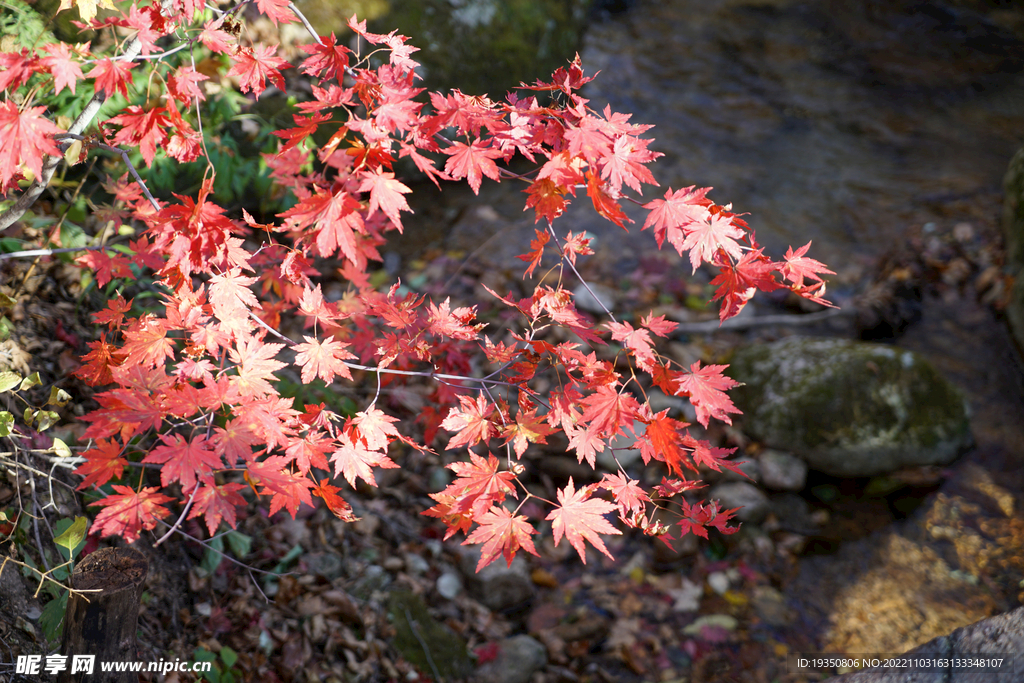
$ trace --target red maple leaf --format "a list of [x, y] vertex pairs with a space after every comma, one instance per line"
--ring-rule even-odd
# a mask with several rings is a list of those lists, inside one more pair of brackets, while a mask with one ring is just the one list
[[685, 238], [684, 230], [694, 223], [704, 221], [709, 214], [708, 206], [712, 203], [704, 197], [712, 188], [701, 188], [694, 191], [694, 185], [674, 192], [669, 187], [663, 199], [656, 199], [643, 206], [650, 211], [642, 230], [653, 226], [656, 240], [660, 249], [667, 236], [670, 243], [682, 254], [682, 245]]
[[524, 274], [524, 279], [527, 277], [532, 277], [533, 272], [540, 263], [545, 245], [550, 241], [550, 234], [546, 231], [535, 229], [536, 239], [531, 240], [530, 247], [532, 251], [526, 254], [518, 255], [517, 258], [530, 263]]
[[689, 250], [689, 256], [694, 274], [702, 262], [713, 262], [716, 253], [721, 249], [734, 260], [740, 259], [743, 253], [741, 247], [735, 240], [744, 237], [744, 232], [734, 224], [731, 216], [725, 216], [720, 213], [709, 216], [704, 220], [693, 223], [685, 230], [686, 236], [681, 246], [677, 245], [680, 256], [684, 251]]
[[618, 203], [606, 192], [596, 174], [589, 170], [586, 174], [587, 180], [587, 194], [591, 199], [595, 209], [600, 215], [626, 230], [624, 222], [634, 222], [625, 215]]
[[758, 290], [768, 292], [783, 287], [772, 275], [779, 266], [763, 255], [763, 249], [758, 248], [747, 252], [735, 264], [728, 262], [719, 265], [720, 271], [710, 284], [719, 286], [711, 301], [722, 299], [719, 319], [723, 321], [737, 315]]
[[130, 70], [136, 66], [137, 62], [129, 60], [113, 60], [106, 57], [97, 61], [93, 68], [85, 77], [95, 79], [97, 93], [103, 93], [108, 97], [120, 92], [124, 97], [128, 98], [127, 86], [131, 79]]
[[412, 192], [410, 188], [395, 179], [395, 174], [377, 168], [372, 172], [368, 172], [363, 175], [358, 191], [363, 192], [370, 191], [369, 209], [371, 214], [379, 208], [402, 233], [402, 226], [400, 216], [401, 211], [413, 212], [402, 195]]
[[445, 429], [456, 434], [449, 440], [446, 450], [457, 448], [461, 446], [471, 446], [481, 442], [485, 444], [496, 432], [496, 426], [488, 419], [495, 409], [480, 392], [475, 399], [462, 395], [458, 397], [461, 408], [453, 407], [440, 426]]
[[277, 379], [272, 373], [286, 366], [284, 362], [272, 359], [283, 348], [285, 344], [268, 344], [255, 339], [246, 339], [238, 342], [235, 347], [229, 349], [229, 358], [237, 365], [238, 375], [231, 378], [232, 383], [243, 396], [258, 397], [277, 394], [269, 381]]
[[653, 347], [653, 342], [647, 329], [634, 329], [630, 323], [609, 322], [605, 325], [612, 330], [612, 339], [621, 342], [632, 351], [638, 366], [645, 371], [652, 372], [656, 363], [656, 358]]
[[352, 420], [352, 424], [358, 429], [360, 435], [366, 442], [368, 448], [372, 450], [381, 450], [386, 449], [391, 439], [400, 435], [394, 425], [399, 419], [386, 414], [372, 404], [367, 410], [358, 412]]
[[345, 46], [338, 44], [334, 32], [329, 36], [321, 36], [322, 44], [314, 43], [300, 46], [302, 50], [311, 55], [302, 62], [299, 69], [304, 73], [327, 81], [344, 75], [349, 63], [348, 54], [352, 51]]
[[286, 225], [292, 229], [298, 230], [316, 224], [316, 247], [321, 256], [330, 257], [339, 249], [349, 261], [358, 265], [361, 254], [356, 234], [366, 232], [360, 212], [363, 206], [344, 190], [336, 193], [322, 191], [317, 189], [316, 193], [279, 215], [287, 220]]
[[641, 319], [641, 324], [655, 334], [662, 337], [666, 337], [674, 331], [678, 327], [678, 323], [667, 321], [664, 315], [654, 317], [652, 312]]
[[313, 506], [310, 490], [314, 485], [308, 478], [291, 472], [285, 469], [287, 459], [282, 456], [271, 456], [262, 461], [251, 463], [245, 475], [250, 482], [261, 486], [260, 495], [272, 494], [269, 514], [273, 515], [284, 507], [294, 518], [301, 503]]
[[481, 556], [476, 568], [477, 573], [491, 563], [500, 555], [504, 555], [509, 568], [516, 553], [520, 548], [539, 557], [530, 535], [538, 533], [523, 515], [514, 515], [501, 506], [492, 506], [489, 510], [475, 520], [481, 525], [464, 541], [462, 545], [482, 543]]
[[321, 481], [312, 490], [313, 494], [323, 499], [329, 510], [342, 521], [351, 522], [357, 521], [350, 505], [336, 493], [340, 490], [340, 488]]
[[123, 127], [115, 134], [113, 139], [115, 144], [121, 144], [138, 145], [141, 154], [147, 165], [151, 166], [156, 153], [156, 149], [163, 146], [167, 141], [168, 137], [166, 129], [170, 124], [165, 107], [159, 106], [146, 110], [136, 104], [124, 108], [123, 113], [109, 119], [109, 122]]
[[277, 45], [269, 46], [257, 45], [253, 47], [239, 47], [234, 56], [236, 62], [227, 73], [228, 76], [239, 76], [239, 86], [242, 92], [253, 92], [257, 98], [265, 91], [267, 80], [280, 89], [285, 90], [285, 81], [279, 70], [290, 66], [287, 61], [273, 55], [277, 52]]
[[262, 13], [272, 20], [275, 25], [279, 23], [290, 23], [297, 20], [296, 16], [289, 8], [290, 0], [256, 0], [256, 4], [261, 13]]
[[529, 194], [524, 210], [534, 207], [536, 224], [543, 216], [550, 224], [563, 213], [568, 203], [564, 196], [570, 192], [564, 187], [559, 185], [550, 178], [539, 178], [523, 191]]
[[456, 513], [470, 513], [474, 518], [482, 514], [493, 504], [499, 504], [504, 501], [506, 495], [518, 496], [512, 484], [516, 475], [509, 471], [498, 472], [499, 461], [491, 454], [485, 459], [470, 452], [470, 462], [461, 462], [451, 463], [448, 467], [454, 471], [457, 477], [441, 494], [452, 497], [451, 510]]
[[60, 156], [61, 152], [51, 136], [64, 132], [42, 115], [46, 107], [29, 107], [20, 113], [14, 101], [8, 100], [0, 104], [0, 139], [3, 143], [0, 147], [0, 188], [5, 188], [9, 182], [19, 174], [21, 165], [25, 164], [36, 178], [40, 176], [44, 155]]
[[624, 519], [633, 514], [642, 513], [645, 509], [645, 504], [651, 501], [647, 493], [640, 487], [638, 482], [621, 473], [605, 473], [600, 486], [611, 492], [619, 509], [620, 517]]
[[72, 59], [70, 46], [65, 43], [53, 43], [41, 48], [52, 56], [41, 58], [40, 63], [46, 67], [54, 77], [54, 94], [59, 94], [66, 86], [75, 95], [77, 82], [85, 78], [78, 62]]
[[124, 364], [128, 366], [139, 365], [146, 367], [154, 367], [163, 365], [165, 358], [174, 358], [174, 340], [167, 338], [168, 324], [166, 319], [157, 318], [150, 313], [131, 321], [128, 328], [124, 332], [125, 343], [120, 351], [125, 355]]
[[432, 302], [428, 303], [428, 329], [431, 333], [450, 338], [468, 341], [476, 340], [479, 336], [479, 332], [486, 324], [472, 324], [476, 314], [476, 307], [461, 307], [450, 310], [450, 296], [439, 307]]
[[89, 267], [95, 272], [97, 283], [100, 287], [104, 287], [112, 278], [122, 278], [126, 277], [133, 278], [134, 274], [130, 268], [131, 261], [122, 254], [111, 255], [104, 250], [88, 251], [76, 259], [76, 263]]
[[798, 288], [803, 287], [805, 277], [813, 281], [822, 282], [818, 274], [836, 274], [822, 263], [816, 260], [804, 256], [807, 252], [811, 245], [810, 241], [794, 253], [790, 245], [785, 255], [785, 263], [781, 269], [783, 275]]
[[546, 444], [546, 437], [555, 431], [546, 424], [546, 417], [537, 416], [536, 409], [526, 410], [520, 409], [516, 416], [515, 424], [507, 425], [503, 431], [507, 443], [511, 441], [517, 457], [521, 457], [525, 452], [529, 443]]
[[274, 135], [286, 140], [286, 144], [278, 151], [278, 156], [289, 150], [297, 145], [310, 135], [314, 134], [318, 129], [320, 124], [330, 120], [330, 114], [322, 113], [318, 113], [307, 117], [293, 115], [297, 128], [284, 129], [277, 131], [272, 131]]
[[479, 193], [479, 189], [484, 175], [496, 181], [500, 181], [500, 172], [493, 160], [503, 156], [502, 151], [489, 146], [487, 142], [478, 139], [473, 141], [471, 145], [456, 141], [450, 147], [440, 150], [450, 156], [445, 166], [445, 172], [456, 180], [466, 178], [475, 195]]
[[119, 478], [128, 464], [127, 460], [121, 456], [123, 448], [116, 440], [109, 440], [99, 439], [93, 447], [84, 452], [82, 456], [87, 461], [75, 469], [75, 474], [83, 475], [85, 478], [78, 486], [79, 491], [91, 485], [102, 486], [111, 479]]
[[197, 436], [190, 441], [177, 434], [161, 434], [160, 439], [163, 443], [152, 449], [141, 462], [163, 464], [161, 471], [161, 483], [165, 487], [176, 481], [180, 482], [184, 491], [189, 492], [200, 479], [205, 480], [211, 478], [213, 472], [223, 467], [222, 459], [209, 447], [209, 443], [204, 436]]
[[620, 193], [622, 185], [626, 185], [638, 193], [642, 193], [641, 183], [658, 185], [648, 168], [644, 164], [664, 155], [649, 151], [647, 147], [651, 141], [628, 135], [621, 135], [616, 140], [611, 150], [602, 157], [601, 177], [608, 181], [614, 194]]
[[572, 477], [568, 484], [557, 492], [559, 507], [547, 515], [546, 519], [552, 521], [555, 546], [559, 544], [564, 535], [577, 551], [582, 561], [586, 565], [586, 550], [584, 541], [588, 541], [598, 550], [610, 558], [614, 559], [598, 534], [622, 534], [606, 520], [603, 515], [616, 509], [615, 505], [604, 500], [592, 497], [594, 485], [584, 487], [576, 491]]
[[117, 492], [91, 504], [104, 507], [97, 515], [92, 528], [92, 533], [100, 533], [104, 536], [122, 536], [128, 544], [137, 541], [142, 530], [152, 530], [160, 520], [170, 515], [170, 511], [161, 505], [174, 499], [159, 493], [157, 487], [144, 487], [138, 492], [129, 487], [115, 484], [111, 487]]
[[634, 418], [639, 408], [637, 401], [627, 393], [617, 391], [614, 385], [602, 385], [595, 392], [583, 398], [581, 402], [584, 407], [583, 418], [598, 435], [608, 438], [623, 433], [623, 426], [632, 426]]
[[204, 514], [207, 527], [211, 536], [215, 534], [222, 520], [227, 522], [231, 528], [235, 528], [237, 523], [237, 508], [246, 506], [246, 500], [240, 495], [239, 491], [245, 489], [245, 485], [235, 482], [219, 485], [205, 485], [200, 487], [193, 499], [192, 506], [188, 520]]
[[351, 380], [351, 373], [344, 360], [357, 359], [355, 355], [346, 350], [347, 344], [329, 338], [321, 342], [314, 337], [304, 335], [305, 343], [298, 344], [293, 347], [296, 351], [296, 365], [302, 368], [301, 380], [304, 384], [308, 384], [316, 377], [320, 377], [328, 385], [332, 383], [335, 375]]
[[339, 438], [339, 446], [330, 457], [335, 466], [335, 476], [343, 475], [351, 486], [355, 486], [356, 479], [360, 478], [373, 487], [377, 485], [373, 471], [374, 466], [386, 469], [394, 469], [399, 467], [385, 453], [366, 448], [363, 440], [358, 438], [353, 439], [346, 433], [342, 433]]
[[585, 459], [592, 468], [596, 468], [596, 454], [603, 452], [605, 447], [605, 441], [601, 438], [597, 428], [581, 426], [573, 428], [563, 426], [569, 439], [568, 447], [577, 451], [578, 463]]
[[741, 384], [721, 373], [728, 365], [710, 365], [700, 368], [700, 361], [696, 361], [691, 366], [690, 370], [682, 372], [679, 376], [679, 384], [676, 394], [688, 396], [696, 411], [698, 420], [706, 429], [710, 416], [732, 425], [729, 413], [739, 414], [740, 412], [724, 392]]

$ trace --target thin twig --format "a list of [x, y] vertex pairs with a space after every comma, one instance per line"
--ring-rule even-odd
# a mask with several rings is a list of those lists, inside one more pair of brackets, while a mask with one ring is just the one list
[[443, 679], [440, 675], [435, 665], [429, 649], [425, 641], [420, 634], [418, 622], [412, 618], [411, 613], [406, 606], [405, 612], [409, 626], [424, 652], [433, 675], [436, 681], [443, 683]]
[[754, 316], [743, 318], [732, 318], [720, 323], [715, 320], [691, 323], [682, 323], [674, 330], [673, 335], [698, 334], [709, 334], [722, 331], [730, 331], [777, 325], [786, 326], [794, 326], [807, 325], [838, 317], [850, 316], [856, 312], [852, 307], [844, 309], [830, 309], [813, 313], [803, 314], [782, 314], [776, 315]]

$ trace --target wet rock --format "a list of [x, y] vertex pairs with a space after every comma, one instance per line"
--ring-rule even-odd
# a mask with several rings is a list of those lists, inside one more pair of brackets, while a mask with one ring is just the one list
[[426, 605], [421, 598], [407, 591], [393, 591], [389, 597], [388, 608], [388, 617], [395, 629], [395, 635], [391, 642], [401, 655], [423, 672], [435, 672], [445, 678], [459, 678], [467, 675], [472, 666], [464, 641], [450, 628], [431, 617]]
[[491, 683], [529, 683], [533, 675], [547, 664], [547, 654], [545, 646], [529, 635], [519, 635], [504, 640], [499, 643], [497, 658], [479, 667], [476, 673], [476, 680]]
[[711, 488], [707, 497], [719, 500], [723, 509], [740, 508], [734, 517], [742, 522], [760, 523], [769, 512], [770, 504], [768, 497], [756, 487], [746, 482], [725, 482]]
[[1019, 346], [1024, 349], [1024, 278], [1021, 273], [1024, 269], [1024, 148], [1020, 148], [1011, 161], [1004, 182], [1003, 226], [1006, 243], [1006, 263], [1015, 280], [1006, 312], [1012, 330]]
[[445, 572], [436, 580], [436, 586], [438, 593], [447, 599], [454, 599], [462, 590], [462, 581], [455, 572]]
[[771, 510], [778, 520], [778, 528], [786, 531], [804, 535], [815, 535], [819, 530], [810, 511], [809, 505], [805, 499], [793, 493], [786, 493], [772, 497]]
[[782, 491], [799, 491], [804, 488], [808, 471], [807, 464], [802, 460], [791, 454], [771, 449], [767, 449], [760, 454], [759, 459], [761, 482], [767, 488]]
[[770, 344], [748, 347], [735, 353], [729, 372], [733, 378], [746, 384], [731, 393], [744, 415], [744, 428], [753, 436], [774, 447], [791, 451], [806, 461], [811, 468], [837, 476], [872, 476], [907, 466], [947, 464], [972, 444], [968, 411], [963, 395], [918, 354], [891, 346], [841, 340], [794, 337]]
[[1024, 606], [1011, 612], [985, 619], [957, 629], [948, 635], [938, 637], [905, 653], [906, 657], [912, 659], [950, 659], [958, 657], [1000, 659], [1003, 672], [939, 668], [925, 671], [868, 670], [828, 679], [837, 683], [943, 683], [959, 681], [974, 683], [1001, 683], [1008, 680], [1015, 680], [1024, 669]]

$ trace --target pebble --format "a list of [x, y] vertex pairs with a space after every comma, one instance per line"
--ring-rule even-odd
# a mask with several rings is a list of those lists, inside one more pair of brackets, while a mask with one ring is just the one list
[[708, 575], [707, 580], [708, 584], [717, 594], [722, 595], [728, 591], [730, 587], [730, 581], [725, 572], [717, 571]]
[[458, 575], [453, 572], [445, 572], [436, 580], [436, 587], [440, 595], [449, 600], [453, 599], [461, 593], [463, 587], [462, 582]]
[[806, 483], [808, 467], [804, 461], [791, 454], [766, 448], [760, 455], [760, 469], [762, 483], [768, 488], [783, 491], [799, 491], [803, 489]]

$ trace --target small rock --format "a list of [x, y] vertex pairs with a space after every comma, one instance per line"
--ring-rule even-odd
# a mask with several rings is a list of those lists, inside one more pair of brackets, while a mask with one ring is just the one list
[[707, 580], [709, 585], [717, 594], [722, 595], [728, 591], [730, 587], [730, 580], [724, 572], [718, 571], [708, 575]]
[[547, 664], [547, 654], [545, 646], [535, 639], [527, 635], [519, 635], [500, 641], [497, 658], [477, 668], [477, 680], [496, 683], [529, 683], [534, 674]]
[[509, 567], [501, 557], [477, 573], [476, 569], [481, 553], [479, 546], [461, 547], [461, 567], [463, 574], [472, 580], [477, 584], [481, 603], [494, 611], [501, 611], [519, 608], [529, 603], [535, 594], [536, 589], [531, 579], [527, 564], [521, 555], [517, 555]]
[[463, 590], [462, 581], [455, 572], [445, 572], [436, 580], [436, 586], [439, 594], [443, 597], [450, 600], [455, 598]]
[[811, 514], [809, 505], [805, 499], [793, 493], [786, 493], [774, 496], [771, 502], [771, 510], [778, 519], [778, 528], [786, 531], [809, 536], [818, 534], [818, 526]]
[[391, 577], [383, 567], [379, 565], [371, 565], [366, 568], [364, 573], [354, 584], [349, 592], [353, 596], [361, 600], [365, 600], [369, 599], [373, 592], [385, 589], [391, 583]]
[[759, 462], [760, 466], [761, 482], [768, 488], [783, 491], [799, 491], [805, 486], [808, 468], [804, 461], [788, 453], [775, 450], [767, 449], [760, 454]]
[[777, 590], [770, 586], [759, 586], [753, 589], [752, 604], [760, 619], [771, 626], [786, 626], [791, 620], [791, 614], [785, 602], [784, 596]]
[[573, 294], [576, 306], [580, 310], [597, 315], [607, 315], [608, 311], [614, 311], [616, 296], [616, 292], [607, 286], [595, 283], [589, 283], [590, 291], [585, 285], [581, 284], [574, 289]]
[[412, 553], [404, 553], [404, 565], [407, 572], [414, 575], [418, 575], [426, 573], [429, 569], [428, 561], [419, 555]]
[[753, 485], [745, 482], [726, 482], [714, 486], [708, 493], [709, 498], [719, 500], [723, 509], [739, 508], [735, 518], [742, 522], [750, 522], [756, 524], [764, 520], [770, 509], [770, 503], [766, 495]]
[[341, 556], [335, 553], [325, 552], [320, 553], [311, 553], [304, 556], [303, 559], [308, 573], [320, 576], [329, 581], [331, 581], [342, 576], [344, 572], [343, 564]]

